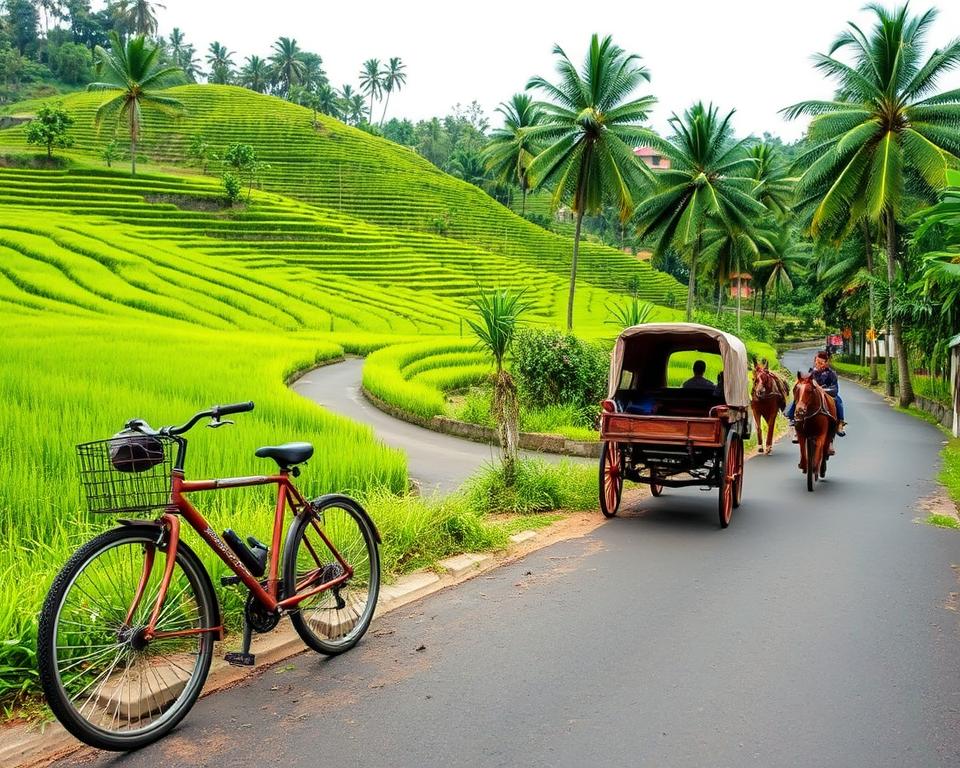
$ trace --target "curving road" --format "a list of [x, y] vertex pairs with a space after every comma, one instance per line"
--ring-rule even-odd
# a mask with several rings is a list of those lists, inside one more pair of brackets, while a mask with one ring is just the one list
[[[356, 421], [370, 425], [385, 444], [404, 451], [408, 457], [408, 469], [410, 476], [420, 484], [422, 492], [426, 494], [436, 491], [446, 493], [456, 489], [483, 464], [498, 460], [499, 448], [432, 431], [395, 418], [381, 411], [367, 401], [361, 391], [363, 358], [349, 358], [344, 361], [315, 369], [305, 374], [291, 385], [293, 390], [332, 411]], [[521, 455], [556, 462], [561, 460], [597, 463], [595, 459], [586, 460], [525, 451], [521, 451]]]
[[[747, 462], [744, 503], [725, 532], [717, 527], [715, 493], [667, 490], [661, 499], [646, 498], [581, 539], [560, 543], [379, 619], [363, 642], [347, 655], [326, 660], [307, 653], [228, 691], [204, 699], [167, 741], [124, 758], [99, 755], [82, 764], [157, 768], [182, 765], [287, 766], [506, 766], [515, 767], [654, 766], [658, 768], [932, 768], [960, 766], [960, 624], [958, 617], [960, 534], [916, 523], [916, 501], [933, 491], [942, 434], [930, 425], [890, 409], [880, 398], [849, 382], [842, 383], [851, 426], [816, 493], [807, 493], [794, 446], [781, 442], [772, 455]], [[807, 356], [788, 355], [789, 368], [802, 367]]]

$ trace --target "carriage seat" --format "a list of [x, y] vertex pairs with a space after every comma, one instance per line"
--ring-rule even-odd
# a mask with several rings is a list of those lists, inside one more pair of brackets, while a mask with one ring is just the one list
[[643, 391], [635, 390], [619, 390], [614, 398], [621, 410], [627, 414], [687, 417], [707, 417], [714, 406], [724, 404], [724, 398], [709, 391], [692, 389], [672, 388], [661, 388], [654, 390]]

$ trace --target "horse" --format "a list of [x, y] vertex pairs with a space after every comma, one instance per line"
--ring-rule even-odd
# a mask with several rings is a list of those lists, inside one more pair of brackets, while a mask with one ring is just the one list
[[793, 391], [796, 407], [794, 419], [800, 450], [800, 470], [807, 475], [808, 491], [812, 491], [815, 479], [824, 477], [826, 473], [826, 464], [838, 425], [835, 401], [810, 375], [804, 375], [798, 371]]
[[761, 418], [767, 423], [766, 454], [772, 453], [774, 428], [778, 411], [782, 411], [786, 406], [786, 385], [780, 377], [770, 371], [766, 359], [760, 364], [754, 357], [753, 383], [751, 393], [751, 405], [757, 432], [759, 453], [764, 454], [765, 448], [761, 425]]

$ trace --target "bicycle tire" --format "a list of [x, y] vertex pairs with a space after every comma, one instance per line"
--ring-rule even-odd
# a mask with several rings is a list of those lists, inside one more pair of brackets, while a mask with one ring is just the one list
[[[124, 526], [107, 531], [81, 546], [56, 576], [39, 615], [37, 648], [40, 681], [50, 708], [66, 729], [78, 739], [95, 748], [124, 752], [141, 748], [165, 736], [186, 716], [200, 694], [213, 658], [214, 631], [182, 638], [138, 642], [136, 627], [143, 627], [152, 609], [166, 557], [155, 556], [144, 596], [128, 629], [124, 615], [138, 586], [144, 563], [134, 558], [137, 549], [144, 553], [159, 540], [160, 527], [148, 524]], [[208, 574], [198, 557], [183, 541], [179, 542], [169, 590], [156, 629], [160, 631], [218, 627], [220, 619], [216, 596]], [[123, 660], [123, 675], [116, 672]], [[103, 720], [113, 710], [108, 724]], [[124, 576], [134, 575], [130, 584]], [[80, 688], [94, 674], [93, 680]]]
[[351, 649], [367, 631], [375, 610], [380, 586], [380, 565], [376, 529], [366, 512], [357, 502], [345, 496], [331, 495], [320, 500], [299, 515], [289, 528], [283, 554], [284, 566], [284, 595], [289, 597], [343, 574], [342, 568], [320, 535], [321, 530], [328, 536], [346, 562], [355, 569], [354, 576], [339, 589], [328, 589], [304, 601], [290, 612], [291, 623], [309, 648], [324, 655], [336, 655]]

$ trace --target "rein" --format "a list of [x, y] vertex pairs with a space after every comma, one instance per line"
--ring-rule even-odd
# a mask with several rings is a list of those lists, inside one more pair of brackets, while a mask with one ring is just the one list
[[820, 385], [810, 378], [809, 381], [810, 385], [814, 387], [815, 391], [819, 397], [819, 405], [817, 410], [811, 413], [806, 414], [801, 417], [795, 416], [795, 421], [802, 423], [809, 419], [813, 418], [819, 415], [825, 415], [829, 420], [837, 420], [826, 408], [826, 393]]

